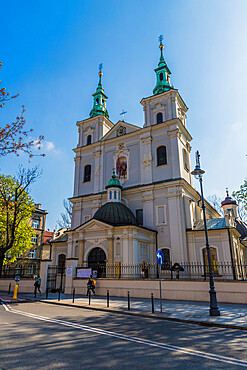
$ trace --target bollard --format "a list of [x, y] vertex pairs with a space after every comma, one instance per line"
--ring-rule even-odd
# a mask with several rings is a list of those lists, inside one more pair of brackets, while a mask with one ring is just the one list
[[48, 286], [46, 289], [46, 299], [48, 299]]
[[128, 290], [128, 310], [130, 310], [130, 295]]
[[73, 304], [75, 300], [75, 287], [73, 290]]
[[109, 290], [107, 290], [107, 307], [109, 307]]
[[8, 294], [10, 294], [11, 288], [11, 282], [9, 285]]
[[58, 295], [58, 301], [60, 301], [61, 290], [59, 288]]
[[91, 298], [91, 289], [89, 292], [89, 304], [90, 306]]
[[154, 302], [153, 293], [151, 293], [151, 297], [152, 309], [152, 313], [154, 313]]
[[17, 296], [19, 284], [18, 283], [15, 285], [13, 297], [12, 299], [17, 299]]

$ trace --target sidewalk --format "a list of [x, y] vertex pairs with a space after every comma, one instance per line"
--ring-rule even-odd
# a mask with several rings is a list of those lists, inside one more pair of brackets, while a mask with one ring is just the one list
[[[107, 302], [106, 297], [91, 297], [90, 306], [88, 297], [77, 295], [75, 297], [75, 303], [72, 302], [72, 295], [67, 295], [61, 294], [61, 298], [58, 302], [58, 293], [50, 294], [47, 300], [44, 294], [37, 296], [36, 301], [53, 304], [84, 308], [85, 309], [100, 310], [131, 315], [149, 317], [151, 318], [192, 323], [202, 325], [247, 330], [247, 305], [221, 303], [219, 304], [221, 316], [217, 317], [209, 316], [209, 303], [203, 302], [181, 301], [162, 300], [162, 314], [160, 311], [160, 300], [154, 300], [154, 315], [152, 311], [151, 299], [146, 299], [130, 298], [130, 310], [128, 310], [128, 302], [127, 298], [117, 297], [110, 297], [109, 308], [107, 308]], [[29, 301], [30, 300], [35, 301], [33, 294], [19, 294], [17, 302]], [[12, 296], [6, 293], [0, 292], [0, 300], [7, 303], [12, 302]]]

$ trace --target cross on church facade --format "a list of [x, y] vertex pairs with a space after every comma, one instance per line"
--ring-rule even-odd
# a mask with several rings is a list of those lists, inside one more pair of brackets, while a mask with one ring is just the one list
[[122, 121], [124, 121], [124, 115], [128, 112], [123, 110], [125, 109], [123, 109], [121, 113], [119, 114], [123, 116]]

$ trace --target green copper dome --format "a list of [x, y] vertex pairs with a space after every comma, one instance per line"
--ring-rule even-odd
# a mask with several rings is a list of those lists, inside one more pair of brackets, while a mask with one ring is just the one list
[[106, 187], [107, 190], [109, 187], [117, 187], [121, 189], [122, 189], [122, 185], [121, 187], [120, 183], [115, 174], [115, 173], [114, 171], [112, 177], [109, 181], [107, 186]]
[[104, 222], [113, 226], [118, 226], [137, 225], [136, 219], [134, 215], [130, 209], [122, 203], [120, 202], [108, 202], [99, 208], [94, 215], [93, 219]]

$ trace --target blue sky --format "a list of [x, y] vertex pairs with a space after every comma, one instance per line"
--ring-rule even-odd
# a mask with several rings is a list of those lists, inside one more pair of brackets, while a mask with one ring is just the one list
[[187, 127], [192, 136], [192, 165], [194, 165], [194, 153], [198, 148], [201, 154], [201, 164], [206, 172], [204, 184], [207, 195], [216, 193], [223, 197], [227, 186], [231, 190], [237, 190], [246, 177], [247, 159], [246, 155], [247, 119], [246, 88], [247, 84], [247, 25], [246, 21], [247, 5], [246, 0], [209, 0], [205, 1], [197, 0], [119, 0], [93, 1], [89, 0], [13, 1], [1, 4], [1, 18], [2, 34], [0, 60], [4, 63], [0, 78], [10, 93], [20, 93], [20, 97], [1, 110], [1, 124], [12, 120], [20, 113], [22, 103], [26, 108], [27, 127], [34, 127], [34, 136], [45, 135], [44, 149], [46, 158], [33, 158], [30, 165], [27, 157], [22, 155], [18, 159], [13, 155], [0, 159], [0, 169], [3, 173], [14, 174], [20, 162], [26, 167], [39, 164], [43, 171], [42, 177], [32, 187], [31, 194], [37, 203], [42, 203], [42, 208], [48, 209], [47, 227], [53, 229], [63, 209], [63, 199], [73, 195], [74, 157], [72, 150], [77, 144], [77, 132], [76, 121], [87, 118], [92, 107], [92, 94], [96, 88], [98, 80], [98, 64], [103, 62], [103, 83], [108, 99], [107, 106], [110, 118], [115, 123], [119, 120], [122, 109], [127, 109], [126, 121], [143, 126], [143, 111], [139, 103], [142, 98], [151, 95], [155, 84], [155, 74], [153, 70], [157, 65], [159, 56], [158, 35], [164, 34], [165, 58], [172, 73], [171, 82], [179, 91], [188, 106]]

